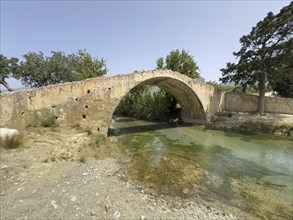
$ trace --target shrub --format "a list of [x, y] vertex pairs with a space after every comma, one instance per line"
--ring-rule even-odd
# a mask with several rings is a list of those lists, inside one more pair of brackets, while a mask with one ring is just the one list
[[59, 155], [59, 159], [62, 160], [66, 160], [67, 162], [68, 158], [69, 160], [71, 156], [67, 153], [63, 152]]
[[39, 121], [41, 121], [41, 126], [44, 127], [50, 127], [57, 126], [56, 119], [56, 117], [54, 116], [49, 116], [45, 118], [43, 118]]
[[93, 134], [92, 133], [91, 128], [87, 127], [83, 130], [89, 135]]
[[8, 136], [0, 138], [0, 147], [3, 147], [7, 149], [13, 149], [17, 148], [21, 146], [23, 141], [23, 136], [21, 135], [15, 135], [11, 136]]
[[79, 159], [80, 164], [81, 163], [85, 163], [86, 161], [85, 156], [81, 156]]
[[55, 162], [56, 161], [56, 157], [52, 156], [51, 159], [52, 162]]
[[100, 144], [105, 144], [106, 140], [106, 139], [105, 135], [99, 134], [98, 133], [95, 137], [95, 144], [98, 146], [102, 145]]
[[80, 130], [81, 129], [81, 125], [78, 123], [74, 123], [76, 124], [71, 125], [71, 128], [75, 128], [76, 130]]

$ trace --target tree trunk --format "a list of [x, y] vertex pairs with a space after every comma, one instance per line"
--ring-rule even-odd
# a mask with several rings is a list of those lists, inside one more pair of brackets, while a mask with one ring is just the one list
[[265, 83], [266, 83], [265, 77], [262, 77], [259, 82], [259, 90], [258, 105], [257, 112], [262, 115], [264, 112], [265, 96], [265, 91], [266, 87]]
[[5, 80], [0, 80], [0, 84], [1, 84], [5, 87], [7, 87], [5, 88], [9, 91], [13, 91], [13, 90], [8, 84]]

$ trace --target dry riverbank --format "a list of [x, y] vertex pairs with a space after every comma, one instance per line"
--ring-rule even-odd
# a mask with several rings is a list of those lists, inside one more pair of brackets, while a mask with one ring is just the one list
[[93, 147], [93, 135], [88, 135], [89, 131], [73, 128], [58, 128], [34, 128], [24, 132], [23, 146], [15, 150], [1, 148], [1, 168], [0, 172], [1, 188], [1, 199], [0, 203], [1, 219], [247, 219], [251, 217], [237, 209], [212, 202], [204, 201], [198, 197], [191, 199], [186, 199], [162, 196], [158, 197], [151, 194], [145, 189], [129, 179], [123, 167], [124, 156], [120, 153], [119, 144], [114, 136], [110, 138], [109, 142], [98, 147]]
[[219, 112], [212, 118], [211, 123], [206, 127], [209, 128], [228, 131], [234, 131], [248, 133], [258, 132], [269, 133], [278, 135], [293, 136], [293, 115], [285, 114], [279, 114], [267, 113], [263, 115], [256, 114], [250, 113], [225, 112]]

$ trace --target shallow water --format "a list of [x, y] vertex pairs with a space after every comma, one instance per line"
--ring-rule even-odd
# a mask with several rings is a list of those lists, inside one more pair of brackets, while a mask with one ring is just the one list
[[185, 198], [198, 196], [206, 200], [223, 203], [236, 207], [254, 216], [264, 219], [293, 219], [293, 139], [262, 134], [248, 135], [210, 130], [206, 130], [200, 126], [178, 126], [165, 123], [157, 123], [134, 120], [115, 120], [112, 124], [113, 128], [120, 130], [117, 137], [125, 153], [130, 159], [126, 164], [130, 178], [139, 182], [148, 188], [150, 192], [158, 195], [179, 196]]

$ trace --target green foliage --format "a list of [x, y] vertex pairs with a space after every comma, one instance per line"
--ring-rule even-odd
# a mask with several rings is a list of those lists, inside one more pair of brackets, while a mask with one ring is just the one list
[[8, 136], [1, 138], [0, 136], [0, 147], [2, 147], [8, 149], [13, 149], [17, 148], [21, 146], [23, 142], [23, 136], [21, 135], [11, 135], [13, 136]]
[[99, 60], [99, 59], [91, 57], [91, 55], [85, 51], [80, 50], [75, 54], [71, 54], [67, 55], [63, 52], [57, 52], [51, 51], [52, 56], [47, 57], [41, 52], [38, 53], [32, 52], [23, 55], [24, 61], [21, 62], [19, 66], [19, 71], [12, 71], [14, 77], [21, 80], [23, 84], [33, 87], [39, 87], [59, 83], [69, 82], [73, 81], [82, 80], [89, 78], [102, 76], [108, 72], [108, 70], [106, 67], [106, 62], [103, 58]]
[[176, 99], [169, 93], [165, 91], [160, 89], [159, 91], [155, 92], [150, 91], [149, 87], [145, 86], [138, 86], [134, 88], [121, 100], [114, 113], [116, 115], [129, 116], [138, 118], [142, 119], [157, 120], [166, 120], [176, 115]]
[[[116, 115], [129, 116], [138, 118], [142, 119], [157, 120], [166, 120], [178, 116], [179, 112], [176, 108], [177, 100], [172, 94], [167, 91], [161, 89], [156, 92], [151, 92], [147, 86], [137, 86], [130, 91], [121, 101], [117, 107], [114, 113]], [[157, 69], [167, 69], [178, 72], [182, 74], [186, 75], [192, 78], [199, 78], [199, 69], [196, 64], [193, 57], [184, 50], [180, 52], [177, 48], [177, 50], [171, 51], [166, 57], [165, 62], [163, 57], [157, 59]]]
[[79, 50], [78, 51], [78, 56], [80, 64], [78, 67], [77, 72], [78, 72], [77, 79], [78, 80], [83, 80], [89, 78], [98, 77], [104, 75], [108, 72], [108, 69], [106, 67], [106, 60], [105, 60], [102, 58], [101, 60], [91, 57], [91, 55], [84, 50], [85, 51]]
[[176, 71], [180, 73], [188, 76], [192, 78], [198, 78], [200, 74], [199, 69], [195, 61], [194, 60], [193, 56], [189, 55], [185, 50], [182, 50], [181, 53], [178, 49], [170, 52], [167, 56], [164, 64], [164, 60], [162, 57], [157, 59], [157, 69], [168, 69], [174, 71]]
[[259, 92], [259, 102], [258, 109], [259, 113], [262, 113], [264, 108], [264, 98], [266, 85], [273, 85], [277, 82], [287, 80], [288, 78], [292, 79], [293, 65], [293, 32], [292, 34], [293, 26], [293, 1], [288, 6], [284, 7], [276, 16], [270, 11], [262, 21], [258, 22], [256, 26], [252, 28], [250, 33], [241, 37], [240, 42], [242, 46], [238, 52], [233, 52], [234, 56], [238, 59], [238, 63], [227, 63], [226, 68], [221, 69], [222, 73], [222, 78], [219, 79], [224, 83], [229, 82], [233, 82], [237, 85], [243, 86], [244, 88], [250, 85], [254, 86], [258, 84]]
[[217, 83], [216, 81], [209, 81], [206, 83], [215, 87], [215, 88], [221, 90], [221, 91], [232, 92], [236, 92], [251, 93], [255, 93], [256, 91], [255, 87], [253, 86], [249, 86], [245, 88], [244, 88], [241, 86], [228, 86], [221, 83]]
[[57, 126], [56, 117], [54, 116], [50, 116], [42, 118], [41, 117], [40, 122], [42, 127], [52, 127]]
[[283, 97], [292, 98], [293, 98], [293, 76], [285, 78], [276, 82], [275, 83], [273, 86], [273, 90], [278, 92], [279, 95]]
[[234, 91], [235, 87], [233, 86], [227, 86], [223, 84], [218, 83], [215, 81], [208, 81], [207, 84], [211, 85], [220, 90], [228, 92]]
[[[13, 57], [9, 59], [3, 55], [1, 53], [0, 55], [0, 84], [1, 84], [9, 91], [13, 91], [13, 90], [6, 81], [6, 78], [9, 78], [14, 73], [18, 73], [19, 69], [18, 63], [18, 59]], [[1, 89], [0, 92], [1, 94]]]

